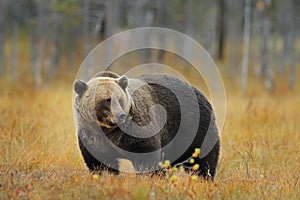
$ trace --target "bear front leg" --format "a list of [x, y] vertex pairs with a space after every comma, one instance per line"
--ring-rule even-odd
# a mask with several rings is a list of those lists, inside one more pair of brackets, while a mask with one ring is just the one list
[[80, 150], [83, 157], [84, 161], [88, 168], [89, 168], [90, 172], [95, 173], [101, 174], [102, 171], [107, 171], [111, 173], [118, 174], [119, 172], [119, 171], [115, 169], [118, 169], [118, 162], [116, 159], [114, 163], [111, 163], [111, 166], [115, 167], [113, 168], [101, 162], [90, 153], [86, 147], [79, 135], [78, 137], [78, 141]]
[[136, 173], [155, 172], [159, 170], [157, 168], [161, 158], [160, 153], [160, 151], [156, 151], [158, 152], [155, 152], [153, 157], [148, 159], [143, 158], [141, 157], [137, 157], [131, 160], [134, 167]]
[[[160, 141], [151, 140], [146, 142], [145, 141], [132, 144], [133, 147], [134, 145], [133, 152], [139, 153], [141, 154], [137, 154], [137, 156], [133, 158], [131, 158], [132, 163], [137, 173], [142, 172], [140, 173], [149, 172], [153, 172], [157, 171], [158, 164], [161, 160], [161, 158]], [[151, 153], [152, 155], [150, 158], [143, 155], [143, 153]]]

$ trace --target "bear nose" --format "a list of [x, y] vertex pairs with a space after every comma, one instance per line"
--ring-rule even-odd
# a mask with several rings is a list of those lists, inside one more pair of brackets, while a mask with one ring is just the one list
[[122, 112], [118, 114], [118, 119], [122, 122], [124, 122], [126, 118], [126, 114], [123, 112]]

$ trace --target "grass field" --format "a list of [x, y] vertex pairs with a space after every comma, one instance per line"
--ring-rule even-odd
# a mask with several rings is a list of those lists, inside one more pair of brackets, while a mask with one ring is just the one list
[[16, 85], [6, 84], [4, 80], [0, 85], [0, 199], [15, 199], [19, 198], [28, 199], [300, 199], [300, 193], [300, 98], [299, 87], [294, 91], [281, 91], [273, 94], [269, 94], [253, 86], [246, 97], [242, 97], [227, 85], [227, 113], [225, 125], [221, 137], [221, 154], [217, 176], [214, 183], [199, 180], [195, 181], [187, 173], [174, 182], [165, 177], [151, 177], [147, 175], [122, 174], [118, 176], [106, 174], [99, 177], [90, 174], [84, 164], [77, 146], [77, 141], [72, 114], [72, 81], [59, 82], [40, 89], [35, 89], [30, 82], [22, 81]]

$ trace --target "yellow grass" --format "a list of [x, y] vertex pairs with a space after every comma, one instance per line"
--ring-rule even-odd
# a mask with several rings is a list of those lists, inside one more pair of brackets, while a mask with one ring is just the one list
[[188, 173], [173, 182], [165, 177], [151, 177], [147, 175], [122, 174], [118, 176], [106, 174], [99, 177], [90, 174], [84, 164], [77, 146], [77, 139], [72, 114], [72, 85], [71, 81], [59, 82], [40, 89], [35, 89], [30, 83], [23, 81], [14, 86], [8, 85], [3, 80], [0, 85], [0, 199], [13, 199], [18, 198], [31, 199], [216, 199], [298, 199], [300, 195], [300, 110], [300, 92], [280, 92], [273, 94], [267, 94], [254, 86], [250, 87], [248, 97], [242, 97], [227, 87], [227, 114], [225, 126], [221, 138], [221, 154], [218, 171], [215, 183], [199, 180], [195, 181]]

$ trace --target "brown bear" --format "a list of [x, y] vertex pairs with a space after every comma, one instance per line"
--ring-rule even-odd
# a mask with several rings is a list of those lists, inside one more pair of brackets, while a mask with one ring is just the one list
[[[75, 97], [73, 105], [78, 131], [78, 140], [80, 149], [85, 162], [90, 170], [100, 172], [104, 169], [118, 174], [118, 158], [125, 158], [131, 161], [137, 172], [158, 171], [158, 162], [170, 159], [172, 166], [185, 161], [193, 154], [195, 148], [201, 148], [201, 154], [193, 160], [200, 166], [196, 174], [214, 179], [218, 162], [220, 146], [220, 140], [213, 110], [211, 105], [201, 92], [188, 83], [177, 78], [166, 74], [145, 74], [132, 79], [108, 71], [104, 71], [95, 75], [87, 82], [76, 80], [74, 84]], [[189, 170], [192, 165], [185, 162], [184, 167]]]

